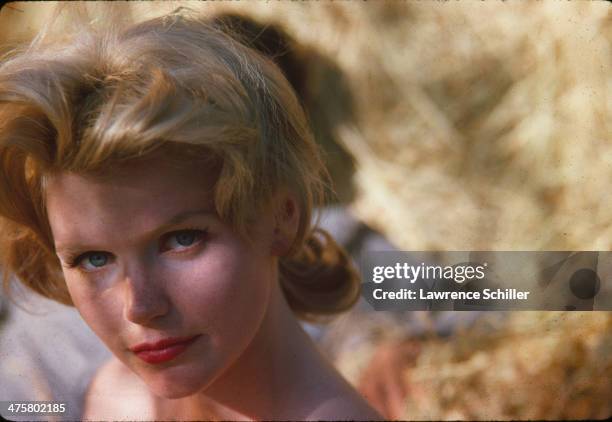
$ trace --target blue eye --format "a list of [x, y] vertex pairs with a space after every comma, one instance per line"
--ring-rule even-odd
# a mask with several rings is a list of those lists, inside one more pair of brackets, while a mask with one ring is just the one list
[[108, 262], [108, 258], [105, 254], [101, 253], [93, 253], [88, 256], [88, 261], [92, 266], [96, 267], [100, 267], [104, 266]]
[[96, 251], [86, 253], [78, 257], [72, 262], [68, 265], [71, 267], [79, 266], [86, 271], [94, 271], [106, 266], [110, 260], [110, 255], [105, 252], [94, 252]]
[[183, 232], [180, 232], [175, 235], [174, 236], [176, 240], [177, 243], [182, 246], [189, 246], [193, 244], [196, 240], [196, 235], [194, 231], [187, 231]]
[[185, 249], [189, 249], [193, 246], [198, 244], [204, 237], [206, 232], [201, 230], [189, 229], [191, 230], [184, 230], [173, 232], [168, 234], [162, 246], [163, 250], [171, 250], [180, 251]]

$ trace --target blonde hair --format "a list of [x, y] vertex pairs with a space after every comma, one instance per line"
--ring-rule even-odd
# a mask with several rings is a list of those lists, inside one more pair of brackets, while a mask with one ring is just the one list
[[219, 174], [214, 195], [217, 213], [240, 232], [247, 233], [249, 212], [264, 204], [280, 188], [287, 188], [298, 198], [301, 214], [297, 236], [289, 254], [281, 258], [279, 266], [281, 286], [289, 304], [298, 316], [307, 319], [348, 309], [359, 297], [359, 279], [346, 253], [327, 233], [311, 225], [313, 208], [323, 204], [329, 179], [300, 104], [289, 84], [274, 63], [201, 18], [176, 13], [120, 29], [80, 30], [60, 41], [51, 37], [39, 37], [25, 49], [10, 53], [0, 67], [0, 261], [3, 267], [5, 288], [13, 274], [34, 291], [65, 304], [72, 304], [54, 248], [44, 204], [44, 178], [49, 172], [68, 171], [82, 174], [109, 170], [114, 166], [168, 149], [190, 157], [209, 157], [211, 166], [218, 165]]

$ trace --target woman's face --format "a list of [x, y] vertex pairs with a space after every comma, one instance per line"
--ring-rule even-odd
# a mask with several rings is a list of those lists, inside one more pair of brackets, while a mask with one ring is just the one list
[[48, 181], [46, 195], [48, 217], [68, 288], [75, 305], [86, 322], [118, 358], [141, 377], [157, 395], [173, 398], [191, 395], [207, 386], [243, 352], [255, 335], [266, 312], [271, 288], [276, 276], [276, 260], [271, 248], [274, 219], [265, 213], [256, 222], [251, 244], [216, 216], [213, 201], [214, 176], [193, 162], [180, 165], [159, 158], [120, 169], [105, 177], [84, 176], [68, 173], [55, 174]]

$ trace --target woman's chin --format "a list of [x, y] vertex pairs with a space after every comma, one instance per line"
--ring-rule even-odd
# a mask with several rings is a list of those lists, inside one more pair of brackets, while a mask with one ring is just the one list
[[170, 399], [178, 399], [194, 395], [202, 390], [202, 386], [191, 385], [188, 383], [183, 383], [174, 380], [170, 381], [164, 380], [145, 380], [152, 393], [161, 398]]
[[205, 389], [208, 384], [206, 380], [210, 378], [203, 374], [197, 375], [196, 372], [187, 368], [168, 368], [156, 373], [140, 373], [141, 377], [153, 394], [159, 397], [169, 399], [178, 399], [193, 395]]

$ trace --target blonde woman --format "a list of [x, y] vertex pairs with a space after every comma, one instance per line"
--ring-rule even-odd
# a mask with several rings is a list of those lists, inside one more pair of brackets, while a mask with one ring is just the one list
[[323, 357], [298, 322], [347, 310], [359, 295], [359, 280], [344, 251], [324, 232], [311, 225], [312, 208], [321, 204], [327, 184], [326, 173], [302, 110], [287, 81], [273, 63], [202, 20], [181, 12], [121, 29], [83, 29], [60, 38], [43, 34], [26, 49], [9, 54], [0, 67], [0, 264], [5, 270], [5, 284], [13, 275], [39, 294], [74, 307], [115, 356], [95, 375], [86, 397], [85, 419], [126, 419], [371, 420], [381, 418]]

